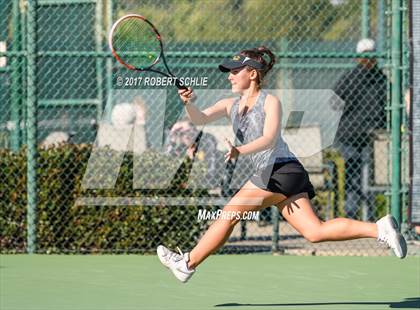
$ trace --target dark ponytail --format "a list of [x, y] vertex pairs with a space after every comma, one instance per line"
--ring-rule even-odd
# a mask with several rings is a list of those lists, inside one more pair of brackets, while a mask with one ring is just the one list
[[[255, 60], [263, 65], [263, 69], [259, 70], [257, 70], [258, 74], [258, 84], [259, 86], [262, 82], [266, 74], [271, 70], [274, 65], [276, 61], [275, 55], [266, 47], [264, 46], [260, 46], [260, 47], [241, 51], [240, 54], [248, 57], [254, 60]], [[265, 59], [268, 57], [270, 59]], [[249, 69], [253, 69], [255, 68], [251, 68]]]
[[[276, 61], [275, 56], [269, 49], [264, 46], [260, 46], [262, 47], [258, 47], [258, 51], [260, 51], [263, 55], [265, 54], [269, 57], [269, 61], [266, 65], [266, 67], [264, 70], [265, 74], [269, 72], [267, 71], [270, 71], [274, 65]], [[264, 59], [263, 56], [262, 58]]]

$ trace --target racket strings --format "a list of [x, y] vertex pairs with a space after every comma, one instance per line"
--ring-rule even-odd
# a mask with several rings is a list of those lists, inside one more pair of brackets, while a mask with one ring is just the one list
[[140, 69], [149, 67], [155, 63], [160, 55], [161, 49], [160, 42], [155, 31], [153, 29], [148, 23], [138, 18], [128, 18], [120, 22], [113, 32], [112, 43], [115, 52], [123, 62]]

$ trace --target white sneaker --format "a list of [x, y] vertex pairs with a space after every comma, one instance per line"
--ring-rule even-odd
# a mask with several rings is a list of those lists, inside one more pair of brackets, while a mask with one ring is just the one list
[[394, 252], [396, 256], [402, 259], [406, 256], [407, 252], [407, 247], [405, 239], [402, 235], [398, 230], [398, 225], [394, 217], [388, 214], [376, 222], [378, 230], [378, 237], [377, 239], [379, 242], [387, 244]]
[[162, 264], [166, 267], [171, 270], [177, 279], [184, 283], [188, 281], [194, 273], [195, 269], [188, 269], [189, 256], [189, 252], [184, 254], [178, 247], [180, 254], [173, 252], [164, 246], [160, 244], [157, 248], [157, 254]]

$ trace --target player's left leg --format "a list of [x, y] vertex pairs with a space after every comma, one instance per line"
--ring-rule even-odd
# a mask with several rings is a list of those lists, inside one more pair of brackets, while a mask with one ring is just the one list
[[284, 195], [263, 190], [254, 185], [249, 181], [234, 196], [223, 209], [223, 213], [209, 228], [198, 243], [190, 253], [180, 254], [173, 252], [163, 246], [159, 246], [157, 250], [159, 258], [164, 265], [169, 268], [180, 281], [185, 282], [190, 278], [195, 271], [195, 268], [211, 254], [216, 251], [227, 241], [235, 226], [239, 221], [244, 212], [258, 211], [286, 199]]
[[[243, 212], [247, 212], [258, 211], [281, 201], [287, 199], [284, 195], [263, 190], [248, 181], [240, 191], [234, 195], [234, 196], [224, 208], [223, 212], [229, 217], [229, 214], [243, 214]], [[190, 258], [189, 267], [194, 268], [197, 266], [206, 258], [211, 254], [216, 251], [226, 242], [233, 230], [235, 225], [241, 220], [237, 217], [233, 218], [224, 218], [223, 217], [216, 220], [210, 227], [199, 242], [190, 253]]]

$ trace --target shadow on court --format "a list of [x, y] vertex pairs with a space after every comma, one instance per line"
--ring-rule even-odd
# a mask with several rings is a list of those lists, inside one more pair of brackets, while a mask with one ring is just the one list
[[241, 307], [245, 306], [250, 307], [261, 307], [268, 306], [272, 307], [277, 306], [281, 307], [296, 306], [321, 306], [326, 305], [324, 306], [335, 305], [367, 305], [365, 306], [374, 305], [389, 305], [389, 308], [408, 309], [420, 309], [420, 297], [416, 297], [412, 298], [407, 298], [403, 301], [397, 302], [341, 302], [307, 303], [286, 303], [280, 304], [282, 303], [276, 304], [246, 304], [234, 303], [218, 304], [213, 307]]

